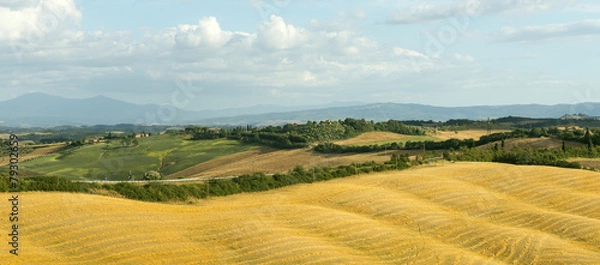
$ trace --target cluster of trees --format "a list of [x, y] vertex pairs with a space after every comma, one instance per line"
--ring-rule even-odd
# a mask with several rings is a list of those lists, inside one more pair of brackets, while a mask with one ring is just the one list
[[[100, 140], [105, 140], [106, 143], [115, 143], [119, 144], [123, 146], [138, 146], [139, 144], [136, 133], [126, 134], [114, 134], [110, 132], [105, 136], [100, 138]], [[90, 143], [83, 138], [78, 140], [71, 140], [68, 145], [71, 147], [80, 147]], [[144, 132], [141, 134], [149, 137], [152, 134]]]
[[463, 140], [455, 139], [451, 139], [439, 142], [433, 141], [407, 141], [406, 143], [398, 142], [380, 145], [379, 144], [371, 145], [353, 146], [339, 145], [331, 143], [320, 144], [314, 147], [315, 151], [323, 153], [345, 153], [352, 152], [359, 153], [378, 152], [386, 150], [434, 150], [453, 149], [457, 149], [463, 146], [470, 147], [474, 147], [477, 145], [477, 141], [470, 139]]
[[49, 128], [9, 128], [13, 131], [24, 135], [19, 138], [23, 141], [31, 140], [38, 144], [44, 144], [64, 142], [75, 142], [88, 137], [106, 137], [106, 132], [115, 131], [123, 132], [128, 135], [145, 132], [149, 134], [154, 134], [166, 130], [167, 127], [161, 125], [151, 126], [127, 124], [121, 124], [117, 125], [75, 126], [60, 126]]
[[[142, 180], [160, 180], [163, 178], [162, 174], [157, 171], [153, 170], [148, 170], [150, 171], [145, 172], [142, 178]], [[131, 172], [130, 174], [130, 178], [132, 178]]]
[[[87, 193], [91, 193], [96, 189], [100, 188], [100, 184], [90, 183], [73, 182], [69, 179], [60, 177], [56, 177], [41, 177], [19, 178], [19, 191], [25, 192], [26, 191], [59, 191], [66, 192]], [[8, 174], [2, 173], [0, 176], [0, 192], [9, 192], [9, 185], [10, 183]]]
[[349, 146], [330, 143], [319, 144], [313, 148], [315, 151], [323, 153], [348, 153], [350, 152], [359, 153], [378, 152], [386, 150], [435, 150], [454, 149], [458, 149], [461, 147], [474, 147], [482, 144], [482, 142], [471, 139], [459, 140], [461, 139], [449, 139], [449, 140], [437, 142], [435, 141], [407, 141], [406, 143], [396, 142], [388, 144], [362, 145], [355, 145]]
[[543, 127], [547, 128], [559, 126], [568, 126], [591, 127], [600, 127], [600, 120], [594, 119], [569, 119], [561, 118], [557, 119], [551, 118], [545, 118], [543, 119], [535, 118], [517, 117], [510, 116], [502, 118], [496, 119], [495, 122], [501, 124], [515, 128], [531, 128], [536, 127], [540, 128]]
[[393, 156], [390, 161], [383, 164], [379, 164], [374, 162], [356, 163], [349, 165], [334, 167], [317, 167], [309, 169], [299, 166], [286, 173], [270, 175], [266, 175], [263, 173], [257, 173], [244, 175], [231, 179], [227, 179], [211, 180], [207, 183], [180, 184], [178, 185], [159, 183], [155, 182], [142, 185], [136, 185], [131, 183], [105, 184], [101, 187], [105, 189], [117, 192], [127, 198], [131, 199], [156, 202], [162, 202], [174, 200], [184, 201], [190, 198], [205, 198], [208, 196], [225, 196], [245, 192], [255, 192], [264, 191], [301, 183], [309, 183], [345, 177], [357, 174], [409, 168], [410, 164], [408, 156]]
[[191, 126], [185, 128], [184, 133], [188, 135], [192, 135], [192, 140], [208, 140], [224, 138], [228, 138], [232, 130], [226, 128], [218, 129], [213, 129], [208, 127], [200, 126]]
[[184, 132], [189, 135], [195, 140], [227, 138], [242, 141], [248, 143], [255, 143], [283, 149], [296, 148], [302, 148], [316, 142], [327, 142], [335, 140], [347, 139], [358, 135], [365, 132], [378, 131], [384, 131], [412, 135], [424, 135], [426, 131], [422, 128], [411, 126], [406, 126], [402, 122], [391, 120], [384, 122], [380, 122], [368, 121], [364, 119], [354, 119], [348, 118], [344, 120], [332, 121], [309, 121], [305, 124], [287, 124], [283, 126], [269, 126], [262, 128], [255, 128], [251, 126], [231, 128], [213, 128], [194, 126], [186, 128]]
[[[152, 182], [142, 185], [125, 182], [114, 184], [106, 184], [74, 182], [66, 178], [58, 177], [41, 177], [27, 178], [20, 181], [20, 191], [58, 191], [88, 193], [96, 193], [101, 189], [115, 192], [130, 199], [155, 202], [178, 201], [185, 201], [191, 198], [205, 198], [209, 196], [224, 196], [238, 193], [263, 191], [301, 183], [309, 183], [345, 177], [357, 174], [383, 171], [388, 170], [399, 170], [409, 168], [411, 164], [407, 155], [400, 156], [394, 155], [387, 163], [379, 164], [374, 162], [356, 163], [335, 167], [317, 167], [309, 169], [299, 166], [286, 173], [271, 175], [260, 173], [249, 174], [230, 179], [211, 180], [207, 183], [171, 184]], [[7, 192], [10, 181], [7, 174], [0, 174], [0, 192]]]
[[87, 144], [88, 143], [84, 140], [86, 139], [82, 139], [78, 140], [75, 140], [71, 141], [68, 145], [71, 147], [79, 147]]
[[534, 128], [530, 130], [522, 129], [517, 129], [511, 132], [500, 132], [482, 136], [479, 140], [469, 139], [451, 139], [444, 141], [407, 141], [406, 143], [398, 142], [380, 145], [347, 146], [330, 143], [324, 143], [316, 145], [314, 150], [323, 153], [347, 153], [352, 152], [356, 153], [377, 152], [388, 150], [457, 150], [462, 147], [472, 148], [494, 142], [500, 142], [500, 146], [496, 145], [493, 149], [504, 149], [504, 144], [506, 139], [524, 138], [555, 137], [564, 141], [575, 141], [587, 144], [589, 149], [592, 150], [594, 146], [600, 145], [600, 129], [595, 129], [577, 130], [575, 129], [561, 130], [555, 127], [549, 128]]
[[230, 137], [233, 139], [240, 140], [245, 143], [254, 143], [284, 149], [290, 149], [307, 147], [309, 145], [309, 141], [304, 137], [296, 133], [283, 133], [261, 132], [244, 132], [234, 137]]
[[520, 165], [543, 165], [578, 169], [582, 168], [580, 164], [576, 162], [569, 162], [565, 160], [570, 157], [570, 153], [564, 151], [559, 149], [550, 150], [546, 149], [524, 149], [516, 148], [509, 151], [493, 149], [482, 150], [478, 149], [462, 147], [459, 151], [453, 152], [447, 151], [443, 153], [444, 158], [451, 161], [464, 161], [487, 162], [493, 162], [506, 163]]
[[431, 120], [427, 121], [420, 120], [402, 121], [405, 125], [417, 126], [421, 127], [434, 128], [437, 130], [446, 131], [454, 131], [474, 129], [486, 129], [490, 130], [505, 129], [509, 129], [512, 127], [508, 124], [504, 123], [499, 123], [498, 120], [493, 119], [487, 120], [480, 120], [458, 119], [451, 119], [445, 122], [439, 121], [435, 121]]
[[[12, 145], [11, 147], [10, 142], [10, 140], [6, 139], [0, 139], [0, 154], [1, 158], [4, 158], [8, 159], [8, 157], [11, 152]], [[19, 155], [23, 155], [32, 152], [33, 150], [34, 149], [29, 146], [25, 145], [24, 146], [22, 142], [19, 143]]]
[[456, 119], [452, 119], [444, 122], [429, 120], [430, 121], [418, 120], [402, 121], [405, 125], [431, 128], [435, 128], [439, 130], [448, 131], [452, 131], [474, 129], [488, 129], [492, 130], [499, 129], [509, 129], [520, 128], [524, 129], [539, 128], [543, 127], [547, 128], [559, 126], [577, 126], [585, 128], [586, 127], [600, 127], [600, 120], [592, 117], [585, 118], [585, 116], [579, 115], [582, 119], [550, 118], [536, 118], [516, 117], [510, 116], [496, 119], [480, 120]]
[[190, 198], [205, 198], [208, 196], [206, 186], [205, 184], [193, 184], [177, 185], [153, 182], [142, 185], [134, 184], [126, 182], [115, 184], [106, 184], [102, 185], [102, 188], [115, 192], [129, 199], [154, 202], [164, 202], [177, 200], [181, 201], [185, 201]]
[[[212, 180], [207, 183], [177, 184], [177, 185], [153, 182], [142, 185], [124, 182], [116, 184], [105, 184], [73, 182], [69, 179], [58, 177], [37, 177], [21, 179], [19, 187], [21, 191], [57, 191], [91, 193], [97, 193], [98, 189], [103, 189], [115, 192], [127, 198], [131, 199], [155, 202], [163, 202], [176, 200], [183, 201], [193, 198], [205, 198], [209, 196], [224, 196], [238, 193], [263, 191], [301, 183], [309, 183], [345, 177], [363, 173], [379, 172], [387, 170], [400, 170], [408, 168], [412, 165], [426, 163], [439, 155], [433, 152], [429, 152], [423, 156], [411, 161], [407, 154], [398, 155], [393, 153], [389, 161], [379, 164], [374, 162], [356, 163], [335, 167], [317, 167], [309, 169], [299, 166], [286, 173], [270, 175], [259, 173], [250, 174], [231, 179]], [[555, 150], [539, 149], [523, 149], [515, 148], [509, 151], [497, 148], [484, 150], [462, 146], [455, 151], [444, 151], [442, 155], [444, 159], [452, 161], [464, 161], [497, 162], [521, 165], [544, 165], [571, 168], [581, 168], [581, 164], [566, 161], [567, 158], [584, 154], [590, 157], [600, 157], [600, 148], [596, 147], [591, 151], [586, 147], [554, 149]], [[8, 174], [2, 173], [0, 177], [0, 192], [7, 192], [9, 180]], [[152, 172], [148, 172], [147, 179], [160, 179], [159, 175], [153, 176]]]

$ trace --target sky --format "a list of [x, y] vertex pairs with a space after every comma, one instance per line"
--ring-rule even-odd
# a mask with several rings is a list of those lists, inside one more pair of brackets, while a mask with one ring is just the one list
[[220, 1], [198, 0], [105, 0], [101, 1], [75, 0], [0, 0], [0, 102], [28, 93], [39, 92], [70, 98], [85, 98], [101, 95], [139, 104], [171, 104], [180, 108], [192, 110], [234, 108], [266, 104], [289, 106], [323, 104], [334, 102], [381, 102], [414, 103], [442, 106], [579, 103], [600, 101], [600, 2], [588, 0], [512, 0], [402, 1], [380, 0], [360, 1], [344, 0], [234, 0]]

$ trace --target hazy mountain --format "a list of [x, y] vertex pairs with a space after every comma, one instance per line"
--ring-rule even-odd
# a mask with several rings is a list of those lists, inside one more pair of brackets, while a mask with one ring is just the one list
[[580, 113], [592, 116], [600, 116], [600, 103], [585, 103], [574, 105], [563, 104], [550, 106], [544, 105], [477, 106], [471, 107], [438, 107], [415, 104], [383, 103], [373, 104], [363, 104], [356, 102], [345, 103], [339, 102], [325, 105], [297, 106], [260, 105], [248, 108], [227, 109], [221, 110], [188, 111], [154, 105], [137, 105], [102, 96], [84, 99], [70, 99], [39, 93], [31, 93], [0, 103], [0, 126], [32, 126], [84, 125], [132, 123], [141, 124], [185, 124], [198, 123], [208, 125], [266, 125], [293, 122], [303, 123], [309, 120], [343, 119], [348, 117], [379, 121], [391, 119], [404, 120], [419, 120], [482, 119], [503, 117], [511, 115], [538, 118], [559, 118], [566, 114]]
[[382, 121], [391, 119], [402, 120], [424, 120], [445, 121], [451, 119], [469, 119], [480, 120], [490, 118], [497, 118], [509, 116], [516, 116], [536, 118], [559, 118], [567, 114], [581, 113], [592, 116], [600, 116], [600, 103], [563, 104], [559, 105], [539, 105], [535, 104], [525, 105], [487, 106], [459, 107], [439, 107], [416, 104], [382, 103], [358, 106], [329, 108], [282, 113], [276, 113], [257, 115], [247, 115], [229, 118], [209, 119], [200, 121], [205, 124], [220, 125], [251, 124], [256, 125], [273, 125], [294, 122], [303, 123], [309, 120], [323, 120], [328, 119], [335, 120], [347, 118], [364, 118], [368, 120]]
[[71, 99], [39, 93], [31, 93], [6, 101], [0, 102], [0, 120], [3, 120], [2, 126], [42, 126], [75, 125], [113, 124], [124, 123], [151, 123], [151, 119], [146, 118], [148, 114], [151, 117], [156, 115], [158, 107], [155, 105], [137, 105], [101, 96], [84, 99]]
[[291, 106], [267, 105], [260, 105], [244, 108], [234, 108], [218, 110], [186, 111], [167, 106], [161, 106], [152, 104], [138, 105], [102, 96], [83, 99], [71, 99], [40, 93], [31, 93], [9, 100], [0, 102], [0, 126], [25, 127], [69, 125], [84, 125], [132, 123], [139, 124], [187, 124], [197, 122], [201, 120], [220, 117], [231, 117], [241, 115], [255, 115], [276, 112], [297, 111], [335, 106], [350, 106], [363, 104], [356, 102], [337, 102], [325, 105]]
[[[255, 115], [273, 113], [281, 113], [297, 111], [301, 111], [315, 109], [321, 109], [335, 107], [342, 107], [359, 106], [367, 104], [363, 102], [333, 102], [328, 104], [309, 105], [295, 106], [284, 106], [272, 104], [264, 104], [256, 105], [251, 107], [239, 108], [232, 108], [217, 110], [204, 110], [196, 111], [195, 114], [207, 119], [209, 118], [232, 117], [243, 115]], [[195, 120], [198, 120], [197, 115]]]

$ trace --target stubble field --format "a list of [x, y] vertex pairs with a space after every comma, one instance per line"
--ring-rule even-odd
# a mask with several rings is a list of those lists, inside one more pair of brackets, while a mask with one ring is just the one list
[[[491, 163], [447, 163], [397, 172], [363, 175], [307, 185], [298, 185], [262, 193], [244, 194], [198, 201], [188, 205], [175, 205], [148, 203], [91, 195], [59, 193], [21, 193], [21, 251], [18, 258], [9, 257], [6, 250], [1, 257], [4, 264], [600, 264], [600, 174], [588, 171], [535, 166], [526, 167]], [[9, 227], [8, 218], [1, 218], [1, 227]]]

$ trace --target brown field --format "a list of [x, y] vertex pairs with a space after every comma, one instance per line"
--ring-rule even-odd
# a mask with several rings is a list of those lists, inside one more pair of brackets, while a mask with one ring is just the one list
[[[298, 185], [261, 193], [242, 194], [199, 201], [190, 205], [175, 205], [148, 203], [93, 195], [58, 193], [20, 193], [20, 252], [18, 257], [9, 256], [6, 243], [0, 256], [3, 264], [538, 264], [600, 264], [600, 174], [588, 171], [534, 166], [529, 167], [487, 163], [446, 163], [442, 166], [358, 176], [307, 185]], [[8, 218], [0, 218], [0, 227], [9, 228]]]
[[596, 158], [571, 158], [567, 160], [570, 162], [576, 162], [580, 163], [583, 167], [587, 167], [592, 168], [598, 170], [600, 170], [600, 159]]
[[[419, 140], [419, 136], [407, 135], [388, 132], [368, 132], [347, 140], [336, 141], [335, 143], [339, 145], [359, 145], [388, 142], [401, 141], [406, 138], [415, 138], [415, 140]], [[422, 140], [434, 140], [443, 141], [454, 138], [457, 139], [469, 139], [471, 138], [477, 140], [482, 136], [488, 134], [487, 130], [466, 130], [462, 131], [458, 131], [458, 133], [446, 131], [428, 132], [426, 136], [421, 136]], [[492, 130], [491, 133], [502, 132], [511, 132], [508, 130]]]
[[[63, 144], [54, 144], [52, 145], [47, 145], [49, 146], [34, 149], [33, 151], [20, 157], [19, 156], [19, 161], [22, 162], [26, 161], [28, 159], [34, 158], [36, 157], [45, 155], [50, 154], [59, 150], [65, 147], [67, 145]], [[7, 157], [0, 157], [0, 166], [4, 166], [9, 164], [9, 158]]]
[[[29, 132], [27, 133], [18, 133], [15, 135], [19, 136], [31, 134], [40, 135], [52, 135], [52, 133], [46, 132]], [[10, 136], [10, 134], [4, 133], [0, 133], [0, 139], [8, 139]]]
[[406, 135], [388, 132], [368, 132], [360, 135], [356, 137], [349, 139], [340, 141], [336, 141], [335, 144], [342, 145], [359, 145], [372, 143], [376, 142], [391, 141], [399, 140], [408, 136]]
[[[551, 149], [562, 148], [562, 140], [545, 137], [537, 138], [513, 139], [509, 139], [505, 140], [505, 149], [509, 150], [517, 146], [522, 149], [529, 148], [544, 148]], [[480, 146], [476, 147], [479, 149], [489, 149], [493, 147], [497, 142], [500, 146], [500, 141], [495, 142]], [[583, 144], [571, 141], [564, 143], [569, 147], [579, 147], [584, 146]]]
[[[461, 131], [457, 131], [458, 133], [453, 132], [455, 131], [444, 131], [430, 132], [428, 135], [438, 138], [442, 140], [457, 139], [472, 139], [479, 140], [480, 137], [488, 134], [488, 130], [465, 130]], [[512, 132], [509, 130], [491, 130], [491, 133], [506, 132]]]
[[235, 176], [260, 171], [267, 174], [286, 172], [292, 169], [298, 165], [302, 165], [306, 168], [314, 167], [347, 165], [355, 162], [360, 163], [371, 161], [382, 163], [389, 160], [392, 153], [406, 153], [410, 155], [420, 154], [421, 150], [409, 151], [392, 151], [373, 153], [351, 154], [321, 154], [308, 149], [280, 150], [267, 147], [262, 147], [255, 150], [243, 152], [228, 156], [211, 160], [172, 174], [166, 177], [173, 179], [181, 177], [198, 177], [205, 178], [227, 176]]

